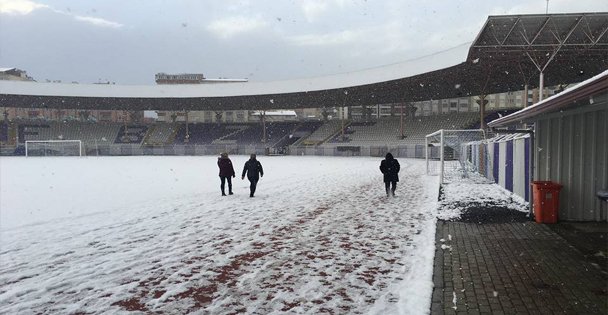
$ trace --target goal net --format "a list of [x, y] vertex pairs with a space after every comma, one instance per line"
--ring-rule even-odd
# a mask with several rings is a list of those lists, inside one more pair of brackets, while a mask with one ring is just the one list
[[29, 140], [25, 142], [25, 155], [28, 156], [82, 156], [82, 144], [81, 140], [40, 140], [32, 141], [34, 140]]
[[482, 129], [464, 130], [446, 130], [442, 129], [430, 134], [426, 135], [425, 146], [426, 152], [425, 156], [426, 160], [426, 171], [427, 175], [439, 175], [441, 183], [453, 181], [462, 178], [468, 178], [470, 172], [476, 172], [474, 164], [470, 162], [471, 153], [470, 148], [466, 144], [472, 142], [485, 140], [485, 133]]

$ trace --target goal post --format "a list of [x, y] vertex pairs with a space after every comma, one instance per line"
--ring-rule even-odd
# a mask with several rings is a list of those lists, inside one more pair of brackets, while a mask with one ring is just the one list
[[467, 178], [470, 171], [474, 171], [474, 165], [468, 160], [471, 158], [467, 144], [472, 142], [486, 140], [485, 130], [480, 129], [458, 130], [449, 130], [441, 129], [425, 136], [425, 149], [426, 171], [426, 175], [438, 175], [441, 183], [459, 178]]
[[26, 140], [25, 143], [25, 156], [83, 156], [82, 140]]

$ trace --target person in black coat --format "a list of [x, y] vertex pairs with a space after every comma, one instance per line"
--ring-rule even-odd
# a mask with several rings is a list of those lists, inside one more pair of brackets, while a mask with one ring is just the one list
[[256, 154], [251, 154], [249, 160], [245, 163], [244, 168], [242, 174], [242, 180], [244, 180], [246, 173], [250, 184], [250, 197], [254, 197], [254, 192], [255, 194], [257, 184], [260, 178], [263, 177], [264, 172], [261, 164], [256, 158]]
[[225, 191], [225, 182], [228, 181], [229, 194], [233, 196], [232, 187], [232, 183], [231, 178], [235, 177], [235, 173], [232, 162], [228, 157], [228, 153], [221, 153], [217, 163], [219, 168], [219, 175], [221, 182], [221, 188], [222, 196], [226, 196]]
[[387, 153], [384, 160], [382, 160], [380, 166], [380, 170], [383, 174], [386, 192], [387, 196], [395, 196], [396, 185], [399, 180], [398, 173], [400, 169], [400, 165], [398, 161], [394, 159], [392, 153]]

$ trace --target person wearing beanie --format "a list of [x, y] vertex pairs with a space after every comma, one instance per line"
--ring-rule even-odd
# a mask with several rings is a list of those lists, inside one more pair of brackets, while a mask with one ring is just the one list
[[400, 169], [400, 163], [395, 159], [391, 153], [387, 153], [384, 160], [381, 161], [380, 168], [381, 173], [382, 171], [385, 188], [387, 196], [395, 196], [396, 185], [399, 180], [398, 173]]
[[264, 174], [262, 166], [260, 162], [256, 158], [256, 154], [251, 154], [249, 160], [245, 163], [244, 168], [242, 174], [242, 180], [244, 180], [246, 174], [250, 184], [250, 197], [254, 197], [254, 194], [256, 190], [257, 184], [259, 180]]
[[221, 182], [221, 188], [222, 196], [226, 196], [225, 189], [225, 183], [227, 180], [228, 184], [229, 195], [233, 195], [232, 188], [232, 178], [235, 177], [235, 173], [232, 162], [228, 157], [228, 153], [221, 153], [217, 163], [219, 168], [219, 175]]

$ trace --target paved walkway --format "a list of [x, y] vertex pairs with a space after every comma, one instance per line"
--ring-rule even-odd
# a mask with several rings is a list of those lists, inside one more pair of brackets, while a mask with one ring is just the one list
[[606, 274], [587, 260], [582, 253], [570, 245], [560, 236], [547, 226], [519, 218], [508, 222], [460, 222], [438, 221], [436, 237], [436, 252], [434, 266], [434, 288], [432, 300], [431, 314], [608, 314], [608, 278]]

